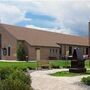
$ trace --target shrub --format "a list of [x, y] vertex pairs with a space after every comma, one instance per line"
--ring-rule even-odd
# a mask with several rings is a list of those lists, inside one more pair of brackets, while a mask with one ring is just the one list
[[0, 83], [0, 90], [31, 90], [29, 85], [24, 83], [24, 82], [17, 79], [13, 80], [14, 79], [6, 79], [1, 82]]
[[23, 44], [18, 44], [17, 49], [17, 59], [20, 61], [25, 61], [26, 59], [27, 54], [26, 53], [24, 46], [21, 45]]
[[15, 80], [16, 79], [23, 82], [23, 83], [30, 84], [31, 83], [30, 78], [30, 76], [25, 74], [23, 71], [19, 70], [16, 70], [11, 74], [10, 75], [8, 78]]
[[81, 81], [87, 85], [90, 85], [90, 76], [86, 77], [83, 77]]
[[2, 67], [4, 68], [0, 68], [0, 79], [2, 80], [8, 78], [8, 77], [13, 71], [14, 70], [8, 67], [6, 68]]
[[5, 68], [1, 68], [0, 71], [0, 90], [32, 90], [31, 86], [31, 82], [30, 77], [28, 74], [21, 70], [16, 68], [17, 69]]

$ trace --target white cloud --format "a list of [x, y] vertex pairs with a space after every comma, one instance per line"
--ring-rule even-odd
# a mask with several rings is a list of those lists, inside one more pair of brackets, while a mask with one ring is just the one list
[[31, 28], [42, 30], [48, 30], [48, 28], [44, 28], [38, 27], [34, 25], [27, 25], [24, 27]]
[[[56, 18], [55, 22], [59, 23], [61, 28], [60, 31], [68, 33], [76, 33], [80, 31], [80, 32], [85, 33], [87, 32], [87, 25], [90, 18], [90, 1], [88, 0], [12, 0], [14, 1], [8, 0], [6, 4], [5, 2], [7, 1], [5, 0], [4, 2], [0, 3], [0, 8], [3, 8], [1, 9], [0, 10], [0, 17], [2, 21], [3, 22], [12, 24], [12, 23], [14, 24], [21, 21], [25, 20], [29, 20], [25, 18], [26, 11], [27, 12], [31, 12], [29, 11], [37, 12], [41, 14], [43, 14], [51, 16]], [[58, 29], [57, 31], [59, 31]], [[53, 29], [52, 30], [53, 32]]]
[[64, 29], [66, 28], [61, 29], [57, 28], [57, 27], [52, 29], [50, 28], [43, 28], [32, 25], [28, 25], [25, 27], [30, 28], [36, 29], [40, 30], [47, 31], [60, 33], [67, 34], [73, 34], [73, 32], [69, 29]]
[[65, 30], [69, 29], [68, 30], [72, 29], [70, 30], [74, 30], [72, 31], [77, 34], [79, 32], [86, 33], [88, 30], [87, 25], [90, 18], [90, 1], [88, 0], [87, 1], [85, 0], [80, 1], [82, 0], [75, 1], [77, 0], [67, 1], [65, 3], [65, 0], [54, 0], [50, 1], [52, 0], [48, 1], [47, 0], [45, 1], [40, 0], [38, 1], [36, 0], [35, 4], [33, 1], [33, 4], [36, 5], [36, 9], [34, 6], [32, 9], [33, 11], [40, 12], [40, 14], [44, 14], [52, 16], [56, 18], [56, 22], [59, 23], [62, 28], [68, 28], [66, 29]]
[[19, 21], [23, 20], [24, 18], [24, 12], [23, 12], [15, 6], [13, 5], [9, 5], [1, 3], [0, 4], [0, 19], [2, 23], [7, 23], [14, 24], [18, 22]]
[[29, 19], [25, 18], [26, 11], [24, 10], [21, 9], [23, 8], [20, 8], [16, 5], [11, 4], [7, 3], [0, 3], [0, 22], [3, 23], [11, 24], [15, 24], [21, 21], [25, 21], [23, 20], [27, 21], [31, 21], [31, 19]]

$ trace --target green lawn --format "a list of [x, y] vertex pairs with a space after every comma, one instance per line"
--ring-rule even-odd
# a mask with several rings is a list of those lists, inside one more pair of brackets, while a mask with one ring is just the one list
[[86, 60], [88, 61], [85, 61], [85, 64], [86, 68], [90, 68], [90, 60]]
[[[17, 68], [26, 69], [27, 68], [36, 69], [37, 65], [36, 62], [0, 62], [0, 68], [6, 67]], [[50, 65], [64, 67], [62, 66], [70, 65], [70, 60], [67, 64], [64, 60], [51, 60], [49, 61]]]
[[[6, 67], [17, 68], [25, 69], [29, 68], [32, 69], [36, 69], [37, 65], [36, 62], [0, 62], [0, 68]], [[50, 60], [49, 63], [50, 61], [50, 65], [58, 66], [61, 67], [66, 66], [70, 66], [70, 61], [66, 62], [65, 60]], [[86, 68], [90, 68], [89, 63], [89, 61], [85, 61]]]
[[52, 65], [61, 67], [66, 66], [70, 66], [70, 61], [60, 60], [51, 60], [50, 63]]
[[34, 62], [0, 62], [0, 68], [8, 67], [12, 68], [16, 68], [20, 69], [25, 70], [28, 68], [31, 69], [35, 69], [36, 67], [36, 63]]
[[60, 77], [65, 77], [65, 76], [69, 77], [82, 75], [90, 75], [90, 70], [86, 70], [88, 71], [85, 73], [70, 73], [69, 71], [65, 71], [57, 72], [49, 75]]
[[[82, 75], [78, 73], [70, 73], [67, 71], [63, 71], [61, 72], [57, 72], [53, 74], [50, 75], [57, 76], [73, 76]], [[53, 65], [62, 67], [65, 66], [70, 66], [70, 61], [67, 62], [62, 60], [61, 61], [59, 60], [57, 61], [51, 61], [50, 64], [54, 64]], [[85, 63], [85, 67], [89, 69], [90, 67], [90, 61], [88, 60], [86, 60]], [[90, 70], [86, 70], [88, 71], [83, 75], [88, 74], [90, 75]]]
[[[57, 66], [63, 67], [64, 66], [70, 66], [70, 59], [69, 61], [61, 60], [54, 60], [50, 61], [50, 64]], [[88, 60], [85, 61], [85, 66], [86, 68], [90, 68], [90, 64], [89, 63], [90, 61]]]

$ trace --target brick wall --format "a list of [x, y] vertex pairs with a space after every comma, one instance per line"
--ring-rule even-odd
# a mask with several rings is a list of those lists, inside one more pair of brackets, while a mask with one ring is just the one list
[[[11, 35], [2, 28], [0, 28], [1, 41], [1, 59], [6, 60], [6, 59], [9, 60], [16, 60], [16, 48], [17, 40]], [[11, 55], [9, 57], [8, 55], [4, 56], [2, 53], [3, 52], [2, 48], [6, 48], [7, 50], [8, 47], [9, 45], [11, 48]], [[7, 51], [7, 52], [8, 52], [9, 51]]]
[[[29, 55], [28, 53], [28, 55], [30, 60], [36, 60], [37, 54], [36, 56], [37, 53], [36, 52], [37, 48], [40, 49], [40, 59], [43, 60], [48, 60], [50, 56], [51, 57], [57, 57], [55, 58], [59, 59], [59, 48], [54, 48], [52, 47], [53, 48], [49, 47], [44, 47], [30, 46], [27, 42], [26, 45], [28, 48]], [[50, 49], [52, 49], [56, 50], [57, 49], [57, 53], [56, 54], [54, 50], [54, 53], [50, 53]]]

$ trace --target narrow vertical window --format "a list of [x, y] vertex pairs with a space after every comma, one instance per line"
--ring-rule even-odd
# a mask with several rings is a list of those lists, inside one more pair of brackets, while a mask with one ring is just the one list
[[57, 54], [57, 50], [56, 48], [56, 52]]
[[69, 55], [72, 55], [72, 47], [70, 45], [69, 50]]
[[50, 54], [52, 50], [50, 48]]
[[86, 48], [86, 53], [88, 56], [88, 48]]
[[9, 46], [8, 48], [8, 56], [10, 56], [11, 52], [11, 48]]
[[54, 50], [53, 48], [53, 52], [54, 54]]
[[59, 48], [59, 52], [61, 56], [62, 53], [62, 48], [63, 47]]

